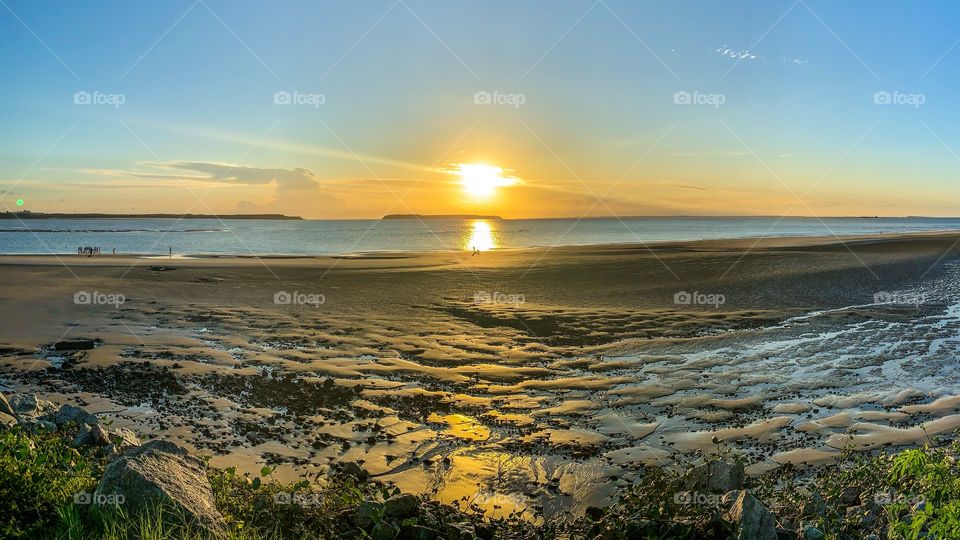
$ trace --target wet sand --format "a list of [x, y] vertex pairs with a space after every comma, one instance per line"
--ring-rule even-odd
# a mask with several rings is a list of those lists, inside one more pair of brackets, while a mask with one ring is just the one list
[[[37, 391], [58, 402], [79, 402], [148, 433], [164, 434], [213, 457], [213, 463], [253, 469], [268, 461], [290, 476], [354, 460], [376, 477], [449, 501], [465, 496], [496, 514], [541, 506], [545, 515], [602, 503], [644, 465], [667, 465], [725, 447], [746, 455], [755, 474], [787, 463], [821, 465], [846, 446], [864, 450], [923, 443], [927, 437], [960, 428], [960, 389], [953, 369], [953, 316], [949, 299], [960, 232], [842, 238], [787, 238], [493, 251], [358, 255], [342, 257], [267, 257], [1, 256], [0, 384], [22, 391]], [[67, 338], [98, 338], [96, 349], [63, 354], [49, 345]], [[876, 304], [878, 293], [894, 301]]]

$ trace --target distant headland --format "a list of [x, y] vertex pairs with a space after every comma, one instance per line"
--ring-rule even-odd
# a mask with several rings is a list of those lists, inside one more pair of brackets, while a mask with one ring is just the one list
[[407, 219], [430, 220], [455, 219], [479, 219], [502, 220], [503, 218], [499, 216], [491, 215], [463, 214], [437, 214], [433, 215], [411, 214], [390, 214], [384, 216], [382, 220], [396, 220]]
[[297, 216], [288, 216], [281, 214], [225, 214], [221, 215], [211, 214], [165, 214], [161, 213], [151, 214], [121, 214], [99, 213], [42, 213], [27, 211], [19, 211], [15, 212], [0, 212], [0, 219], [126, 219], [162, 219], [166, 218], [179, 219], [250, 219], [273, 220], [301, 220], [304, 218]]

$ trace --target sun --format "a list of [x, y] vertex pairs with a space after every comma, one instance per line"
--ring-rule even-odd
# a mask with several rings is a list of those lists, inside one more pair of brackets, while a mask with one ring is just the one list
[[516, 178], [502, 177], [503, 169], [499, 167], [483, 164], [472, 164], [460, 163], [458, 172], [461, 178], [461, 182], [467, 193], [476, 198], [486, 198], [492, 196], [496, 191], [500, 187], [512, 185], [516, 183]]

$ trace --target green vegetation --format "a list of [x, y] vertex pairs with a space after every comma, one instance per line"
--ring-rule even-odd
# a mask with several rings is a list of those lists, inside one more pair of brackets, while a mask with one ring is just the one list
[[0, 538], [24, 538], [33, 537], [56, 526], [60, 509], [72, 503], [75, 493], [92, 491], [100, 468], [92, 461], [70, 447], [57, 435], [40, 433], [28, 434], [15, 428], [8, 430], [0, 430], [0, 531]]
[[[651, 469], [607, 509], [589, 509], [586, 516], [567, 522], [531, 524], [514, 516], [497, 520], [485, 519], [477, 507], [460, 508], [398, 493], [397, 488], [347, 475], [307, 478], [291, 485], [273, 480], [273, 470], [265, 466], [258, 476], [239, 475], [234, 468], [207, 470], [217, 508], [228, 524], [223, 537], [239, 540], [302, 538], [559, 538], [729, 538], [737, 534], [737, 521], [728, 516], [735, 493], [691, 492], [691, 470]], [[960, 538], [960, 469], [957, 463], [960, 443], [947, 442], [887, 455], [844, 454], [837, 464], [811, 472], [785, 466], [744, 486], [774, 518], [780, 537], [843, 539], [875, 537], [897, 539]], [[61, 435], [15, 428], [0, 430], [0, 538], [126, 539], [209, 538], [211, 534], [163, 507], [129, 516], [123, 507], [86, 504], [82, 494], [93, 493], [105, 464], [95, 449], [77, 450], [66, 443]]]

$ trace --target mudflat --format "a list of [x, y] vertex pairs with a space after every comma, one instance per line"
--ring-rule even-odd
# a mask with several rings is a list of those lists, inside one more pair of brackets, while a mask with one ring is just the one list
[[[0, 383], [15, 390], [40, 392], [53, 401], [79, 404], [149, 434], [168, 436], [214, 458], [212, 463], [254, 470], [264, 463], [280, 464], [279, 474], [292, 476], [353, 461], [376, 477], [448, 501], [467, 496], [495, 515], [538, 505], [548, 514], [602, 504], [643, 466], [666, 466], [724, 448], [745, 455], [754, 474], [788, 463], [811, 466], [827, 462], [846, 446], [861, 450], [917, 444], [960, 427], [960, 391], [952, 365], [960, 327], [954, 307], [959, 232], [834, 238], [778, 238], [465, 252], [383, 253], [330, 257], [1, 256]], [[76, 338], [95, 340], [92, 348], [72, 350], [54, 344]]]

